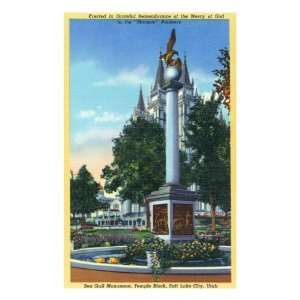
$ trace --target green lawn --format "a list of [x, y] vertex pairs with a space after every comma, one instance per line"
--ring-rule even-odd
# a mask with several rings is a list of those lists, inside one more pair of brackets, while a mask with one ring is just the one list
[[[199, 226], [196, 226], [195, 230], [197, 233], [204, 232], [208, 232], [206, 231], [210, 230], [210, 225], [198, 225]], [[216, 224], [216, 230], [218, 231], [222, 231], [223, 227], [222, 225]]]
[[[141, 231], [132, 231], [128, 229], [87, 229], [83, 231], [88, 235], [131, 235], [136, 237], [137, 238], [141, 239], [147, 236], [151, 235], [151, 232], [145, 230]], [[200, 225], [195, 228], [195, 232], [198, 233], [205, 232], [209, 230], [210, 226], [208, 225]], [[222, 231], [222, 226], [218, 224], [217, 223], [216, 228], [218, 231]]]
[[[110, 245], [118, 245], [114, 242], [115, 237], [119, 237], [120, 239], [124, 238], [126, 239], [130, 237], [134, 240], [135, 239], [141, 239], [153, 236], [151, 232], [145, 230], [141, 231], [134, 231], [127, 229], [85, 229], [81, 231], [86, 238], [86, 243], [79, 246], [78, 245], [75, 247], [92, 247], [107, 246], [106, 243]], [[224, 234], [225, 234], [222, 241], [223, 244], [228, 245], [230, 244], [230, 231], [227, 229], [222, 229], [219, 224], [216, 229]], [[203, 225], [195, 227], [195, 233], [200, 234], [201, 232], [205, 232], [209, 229], [209, 225]], [[95, 241], [94, 237], [99, 237], [102, 242], [95, 243], [96, 239]]]

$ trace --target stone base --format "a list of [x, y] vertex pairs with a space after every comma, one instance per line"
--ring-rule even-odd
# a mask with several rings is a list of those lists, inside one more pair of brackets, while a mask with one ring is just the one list
[[166, 184], [157, 191], [152, 192], [147, 198], [149, 202], [150, 212], [150, 222], [151, 230], [153, 234], [169, 243], [171, 242], [192, 240], [195, 238], [194, 231], [194, 202], [197, 197], [196, 193], [188, 190], [184, 186], [171, 184]]
[[181, 185], [173, 184], [165, 184], [156, 191], [152, 192], [147, 198], [150, 201], [156, 201], [164, 199], [191, 201], [195, 201], [197, 197], [196, 193], [192, 191], [187, 190], [187, 188]]

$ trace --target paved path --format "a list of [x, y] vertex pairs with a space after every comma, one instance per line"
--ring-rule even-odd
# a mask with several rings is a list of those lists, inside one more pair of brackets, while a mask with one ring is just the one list
[[[123, 273], [115, 272], [92, 270], [75, 268], [71, 268], [71, 281], [74, 282], [154, 282], [154, 277], [150, 274]], [[159, 281], [162, 282], [230, 282], [232, 276], [228, 275], [161, 275]]]

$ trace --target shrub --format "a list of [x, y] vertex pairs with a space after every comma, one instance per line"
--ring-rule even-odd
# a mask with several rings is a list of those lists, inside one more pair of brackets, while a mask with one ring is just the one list
[[230, 231], [229, 230], [227, 231], [223, 231], [219, 232], [213, 231], [208, 231], [197, 234], [197, 239], [201, 241], [217, 243], [221, 245], [230, 245], [231, 243]]
[[82, 233], [78, 233], [73, 235], [74, 247], [76, 249], [80, 248], [84, 245], [87, 247], [105, 247], [110, 246], [127, 245], [131, 244], [135, 239], [133, 236], [129, 235], [87, 235]]
[[220, 255], [218, 248], [218, 241], [216, 240], [212, 241], [196, 240], [189, 242], [179, 242], [171, 245], [167, 244], [162, 240], [158, 238], [151, 237], [140, 240], [136, 240], [131, 244], [127, 248], [125, 252], [125, 260], [130, 262], [134, 260], [134, 258], [141, 257], [146, 258], [146, 251], [155, 252], [160, 262], [162, 268], [170, 265], [172, 261], [179, 261], [184, 262], [190, 260], [208, 259], [216, 257]]
[[137, 239], [128, 245], [125, 251], [125, 260], [130, 261], [137, 257], [141, 257], [145, 258], [146, 256], [146, 246], [145, 239], [137, 240]]
[[213, 242], [209, 242], [203, 241], [196, 240], [187, 243], [183, 243], [178, 245], [179, 249], [178, 253], [179, 257], [176, 257], [180, 260], [183, 261], [205, 259], [216, 257], [219, 255], [218, 244]]

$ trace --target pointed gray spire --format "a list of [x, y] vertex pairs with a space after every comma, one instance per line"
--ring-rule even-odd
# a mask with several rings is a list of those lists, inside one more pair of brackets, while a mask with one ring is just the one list
[[163, 63], [161, 59], [159, 59], [158, 67], [156, 72], [156, 76], [154, 85], [153, 90], [155, 90], [162, 86], [164, 82], [164, 68]]
[[145, 110], [145, 106], [143, 97], [142, 88], [141, 86], [140, 88], [139, 97], [137, 106], [137, 110], [141, 111], [139, 112], [144, 112]]
[[186, 55], [184, 55], [184, 62], [182, 66], [182, 74], [180, 80], [180, 82], [184, 84], [191, 85], [189, 74], [187, 66], [186, 57]]
[[196, 86], [195, 93], [195, 97], [198, 97], [198, 93], [197, 88]]

